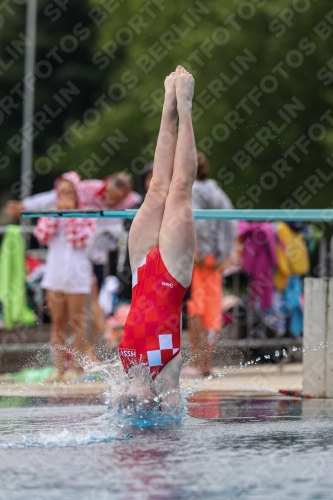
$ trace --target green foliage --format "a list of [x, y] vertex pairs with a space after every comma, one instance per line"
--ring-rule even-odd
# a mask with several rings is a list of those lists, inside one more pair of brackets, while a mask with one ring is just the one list
[[[314, 171], [319, 167], [327, 180], [333, 170], [325, 161], [332, 151], [330, 136], [332, 128], [328, 120], [324, 121], [325, 129], [322, 140], [311, 140], [309, 145], [297, 147], [288, 155], [287, 151], [331, 107], [332, 85], [318, 79], [317, 74], [332, 56], [332, 36], [323, 41], [313, 29], [331, 9], [329, 2], [307, 2], [291, 2], [286, 0], [278, 2], [195, 2], [163, 3], [163, 11], [152, 3], [150, 12], [141, 11], [142, 23], [139, 34], [129, 27], [143, 2], [128, 1], [117, 10], [118, 15], [109, 18], [100, 28], [97, 49], [115, 69], [112, 78], [108, 78], [107, 84], [118, 88], [127, 75], [133, 77], [132, 85], [125, 85], [119, 99], [114, 99], [111, 111], [104, 113], [98, 125], [87, 132], [79, 147], [72, 150], [70, 158], [77, 158], [79, 169], [87, 174], [106, 175], [109, 171], [126, 168], [135, 173], [139, 172], [142, 164], [138, 157], [152, 158], [150, 144], [155, 143], [159, 125], [164, 77], [180, 63], [195, 75], [196, 83], [196, 95], [193, 116], [197, 144], [210, 158], [212, 175], [218, 179], [232, 198], [236, 206], [245, 208], [252, 206], [277, 207], [290, 197], [301, 206], [326, 206], [332, 202], [330, 185]], [[104, 158], [101, 143], [118, 128], [128, 139], [104, 167], [86, 161], [92, 151]], [[253, 152], [250, 164], [243, 163], [234, 156], [242, 149], [248, 155], [245, 144], [252, 140], [247, 147]], [[317, 175], [320, 188], [298, 187], [312, 174]], [[264, 86], [257, 104], [246, 96], [253, 88]], [[272, 132], [267, 144], [255, 136], [263, 126]], [[108, 56], [107, 48], [118, 44], [114, 61]], [[286, 155], [289, 166], [284, 170], [279, 169], [279, 162]], [[172, 47], [166, 48], [168, 38], [173, 32], [176, 38]], [[121, 35], [126, 32], [132, 42], [121, 44]], [[294, 102], [300, 109], [292, 111], [290, 104]], [[239, 122], [232, 120], [238, 110]], [[224, 89], [218, 93], [219, 86]]]
[[[52, 173], [75, 167], [85, 177], [101, 177], [113, 171], [126, 169], [138, 175], [145, 161], [151, 161], [158, 131], [163, 99], [163, 79], [179, 64], [183, 64], [195, 76], [196, 84], [193, 117], [197, 145], [210, 159], [212, 176], [218, 179], [237, 207], [279, 207], [289, 198], [302, 207], [322, 207], [331, 205], [333, 168], [326, 160], [332, 153], [333, 118], [319, 119], [333, 107], [333, 62], [329, 63], [333, 55], [333, 16], [324, 18], [333, 9], [330, 0], [316, 1], [231, 0], [218, 2], [211, 0], [204, 2], [184, 0], [180, 2], [126, 0], [111, 3], [115, 11], [100, 18], [96, 42], [83, 45], [80, 59], [75, 52], [71, 62], [59, 72], [55, 81], [58, 86], [67, 78], [67, 70], [86, 90], [70, 107], [57, 127], [66, 129], [77, 117], [81, 119], [82, 132], [75, 134], [67, 128], [71, 146], [62, 145], [62, 156], [55, 162], [46, 150], [55, 142], [55, 134], [44, 134], [36, 145], [36, 156], [41, 155], [52, 163]], [[84, 120], [84, 114], [101, 95], [105, 95], [102, 105], [96, 107], [96, 120]], [[91, 4], [105, 12], [107, 7], [96, 0]], [[72, 8], [85, 9], [82, 3], [72, 1]], [[248, 164], [242, 161], [241, 149], [250, 158]], [[327, 23], [327, 30], [317, 28], [322, 20]], [[39, 88], [43, 93], [50, 91], [40, 81]], [[326, 128], [310, 127], [318, 122]], [[287, 167], [280, 169], [285, 156]], [[306, 139], [294, 144], [305, 133]], [[258, 98], [256, 88], [262, 93]]]
[[[61, 134], [67, 122], [81, 118], [82, 112], [88, 104], [94, 101], [95, 95], [99, 95], [99, 85], [101, 74], [92, 64], [87, 66], [92, 56], [92, 48], [97, 33], [96, 26], [88, 15], [92, 7], [87, 0], [54, 3], [48, 0], [38, 0], [37, 46], [35, 71], [36, 77], [36, 86], [34, 114], [44, 113], [45, 121], [35, 126], [34, 155], [36, 159], [44, 154], [47, 147], [55, 142]], [[20, 164], [19, 145], [13, 149], [10, 145], [12, 138], [19, 134], [22, 126], [22, 99], [24, 68], [24, 47], [17, 47], [17, 40], [24, 40], [25, 30], [26, 5], [21, 2], [10, 2], [10, 8], [3, 9], [1, 13], [4, 17], [4, 24], [0, 31], [0, 78], [2, 123], [0, 151], [9, 158], [9, 165], [0, 164], [2, 195], [5, 191], [11, 197], [15, 197], [19, 194]], [[46, 170], [46, 175], [41, 175], [41, 168], [34, 173], [33, 185], [36, 192], [50, 188], [57, 172], [56, 168]], [[60, 101], [63, 89], [77, 89], [67, 99]], [[12, 99], [13, 107], [7, 109], [8, 99]], [[46, 109], [52, 110], [53, 114], [59, 113], [53, 119]], [[18, 91], [12, 90], [18, 84]]]

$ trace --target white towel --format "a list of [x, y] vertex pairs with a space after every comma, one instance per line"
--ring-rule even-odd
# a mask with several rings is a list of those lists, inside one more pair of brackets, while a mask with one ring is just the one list
[[109, 276], [105, 278], [99, 294], [98, 301], [106, 316], [108, 316], [113, 313], [114, 298], [118, 291], [120, 282], [116, 276]]

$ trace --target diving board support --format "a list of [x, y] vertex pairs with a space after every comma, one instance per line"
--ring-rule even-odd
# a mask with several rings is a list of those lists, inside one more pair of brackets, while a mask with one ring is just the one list
[[317, 398], [333, 398], [333, 278], [305, 278], [305, 285], [304, 325], [303, 342], [303, 392]]

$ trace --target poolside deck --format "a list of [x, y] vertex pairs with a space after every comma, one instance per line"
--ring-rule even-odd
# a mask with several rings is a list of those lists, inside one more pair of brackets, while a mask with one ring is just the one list
[[[302, 391], [302, 363], [292, 363], [280, 365], [250, 365], [242, 369], [238, 368], [215, 368], [213, 377], [209, 379], [200, 379], [196, 381], [192, 379], [183, 379], [184, 388], [192, 387], [201, 390], [219, 391], [224, 393], [228, 396], [246, 397], [256, 395], [272, 397], [280, 389]], [[53, 383], [18, 383], [6, 381], [6, 375], [0, 375], [0, 396], [35, 397], [62, 398], [69, 399], [101, 398], [108, 390], [108, 386], [105, 382]], [[222, 372], [223, 376], [217, 376]]]

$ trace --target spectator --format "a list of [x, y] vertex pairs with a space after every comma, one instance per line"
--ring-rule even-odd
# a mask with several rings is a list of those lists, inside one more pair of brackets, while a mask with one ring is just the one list
[[[182, 375], [188, 377], [196, 377], [209, 374], [211, 370], [212, 355], [218, 333], [222, 325], [222, 276], [223, 264], [229, 256], [235, 242], [237, 227], [235, 221], [211, 220], [195, 220], [197, 247], [191, 289], [191, 297], [186, 304], [189, 318], [189, 343], [191, 358], [191, 364], [183, 369]], [[209, 169], [209, 164], [205, 154], [198, 152], [198, 168], [196, 180], [193, 185], [192, 200], [193, 209], [231, 209], [232, 205], [229, 198], [213, 179], [208, 179]]]
[[[86, 331], [86, 311], [87, 297], [90, 292], [92, 283], [92, 271], [87, 252], [88, 242], [95, 229], [95, 223], [94, 219], [74, 218], [61, 219], [50, 217], [41, 217], [35, 229], [35, 234], [39, 242], [48, 245], [48, 250], [45, 273], [43, 278], [42, 285], [46, 290], [48, 307], [50, 312], [52, 322], [51, 339], [56, 370], [52, 380], [69, 380], [76, 377], [80, 370], [80, 358], [86, 353], [88, 346]], [[84, 208], [85, 206], [80, 197], [80, 177], [74, 172], [68, 172], [57, 179], [55, 184], [56, 198], [55, 208], [60, 210], [67, 209]], [[66, 331], [68, 322], [73, 334], [73, 356], [71, 368], [65, 373], [66, 366], [65, 361]]]
[[[119, 240], [117, 263], [117, 276], [120, 282], [120, 286], [118, 296], [120, 303], [130, 303], [132, 298], [132, 276], [129, 258], [128, 243], [128, 238], [133, 219], [125, 219], [123, 222], [122, 229]], [[139, 187], [141, 194], [145, 197], [149, 187], [153, 172], [153, 163], [151, 160], [145, 167], [139, 179]], [[136, 205], [132, 208], [140, 208], [142, 201]]]
[[[81, 181], [78, 187], [78, 197], [86, 208], [95, 209], [112, 209], [119, 210], [131, 208], [141, 201], [141, 196], [132, 190], [132, 179], [130, 175], [124, 172], [117, 172], [102, 180], [98, 180], [94, 179]], [[107, 232], [112, 236], [113, 244], [116, 248], [122, 225], [121, 219], [98, 219], [97, 226], [97, 233], [95, 240], [95, 244], [89, 250], [89, 254], [94, 266], [95, 279], [92, 285], [92, 298], [91, 302], [92, 324], [92, 332], [93, 338], [96, 342], [102, 333], [104, 333], [105, 325], [105, 320], [104, 313], [98, 303], [98, 295], [103, 279], [103, 272], [107, 259], [108, 245], [103, 245], [103, 249], [101, 252], [98, 237]], [[21, 201], [9, 201], [5, 207], [5, 212], [10, 216], [14, 218], [19, 217], [21, 212], [24, 210], [36, 211], [49, 209], [55, 206], [57, 202], [57, 193], [55, 189], [53, 190], [28, 197]]]
[[[141, 197], [136, 193], [132, 191], [132, 180], [130, 175], [124, 172], [117, 172], [102, 180], [93, 179], [81, 181], [78, 188], [79, 192], [79, 196], [86, 208], [95, 209], [122, 209], [129, 208], [140, 201]], [[34, 211], [45, 210], [55, 207], [57, 200], [57, 193], [55, 188], [53, 190], [28, 197], [21, 201], [12, 200], [8, 201], [4, 209], [6, 214], [13, 218], [18, 218], [23, 210], [29, 210]], [[117, 223], [120, 220], [116, 219]]]

